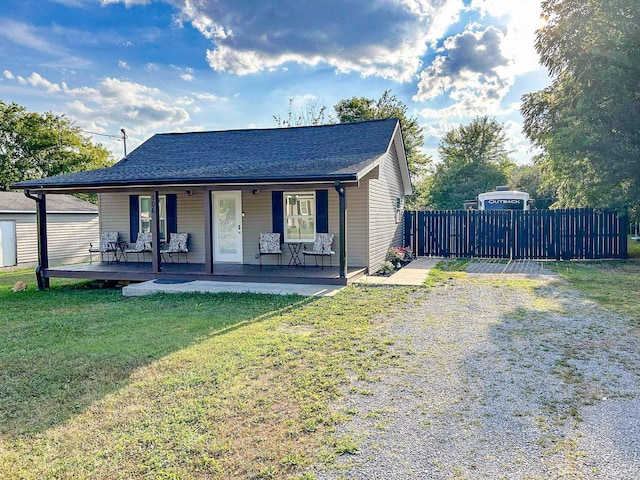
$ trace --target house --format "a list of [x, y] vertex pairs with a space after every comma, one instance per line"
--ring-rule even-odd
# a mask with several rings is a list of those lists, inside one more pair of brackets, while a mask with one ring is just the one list
[[[399, 121], [395, 118], [362, 122], [306, 127], [156, 134], [115, 165], [108, 168], [21, 182], [14, 186], [39, 197], [40, 209], [46, 209], [46, 197], [51, 193], [92, 192], [99, 194], [100, 232], [117, 231], [122, 241], [133, 243], [140, 232], [152, 232], [152, 238], [168, 239], [171, 232], [189, 233], [189, 267], [170, 265], [163, 261], [158, 242], [152, 242], [152, 252], [134, 272], [132, 263], [95, 267], [86, 271], [51, 269], [45, 264], [40, 266], [44, 276], [101, 277], [108, 279], [144, 280], [163, 277], [220, 279], [226, 274], [228, 280], [245, 280], [252, 267], [258, 264], [258, 239], [261, 232], [281, 232], [285, 265], [304, 259], [301, 250], [313, 244], [316, 233], [334, 233], [332, 264], [337, 268], [321, 269], [325, 278], [331, 273], [336, 281], [345, 284], [366, 271], [375, 272], [384, 261], [389, 248], [403, 244], [402, 211], [404, 199], [412, 190]], [[270, 267], [259, 271], [262, 281], [280, 281], [293, 275], [298, 282], [317, 282], [317, 269], [275, 269]]]
[[[48, 247], [50, 251], [49, 262], [54, 265], [84, 261], [88, 259], [88, 245], [92, 243], [97, 244], [99, 236], [98, 206], [72, 196], [55, 194], [47, 196]], [[8, 267], [28, 268], [38, 265], [38, 235], [36, 209], [36, 203], [22, 193], [14, 192], [0, 192], [0, 269]]]

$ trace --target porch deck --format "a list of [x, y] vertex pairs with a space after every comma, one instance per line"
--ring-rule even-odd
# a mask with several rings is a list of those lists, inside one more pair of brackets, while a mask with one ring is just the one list
[[43, 270], [42, 275], [49, 278], [55, 277], [119, 281], [144, 281], [157, 279], [176, 280], [202, 280], [228, 282], [296, 283], [304, 284], [349, 285], [366, 273], [364, 267], [348, 267], [346, 278], [340, 278], [338, 267], [326, 267], [322, 269], [318, 267], [282, 267], [266, 265], [261, 268], [257, 265], [223, 264], [215, 264], [213, 275], [205, 273], [205, 264], [179, 263], [163, 263], [161, 272], [153, 273], [151, 263], [144, 262], [109, 263], [103, 262], [91, 264], [87, 263], [53, 267]]

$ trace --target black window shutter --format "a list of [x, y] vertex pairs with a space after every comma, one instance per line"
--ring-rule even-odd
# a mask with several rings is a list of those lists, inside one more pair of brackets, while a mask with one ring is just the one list
[[169, 237], [171, 233], [178, 233], [177, 220], [177, 194], [167, 194], [166, 199], [167, 231]]
[[284, 240], [284, 214], [283, 195], [283, 191], [272, 191], [272, 225], [273, 233], [281, 233], [281, 242], [285, 241]]
[[329, 226], [328, 225], [328, 190], [316, 190], [316, 233], [328, 233]]
[[139, 195], [130, 195], [129, 198], [130, 227], [130, 242], [133, 243], [137, 241], [137, 239], [139, 228]]

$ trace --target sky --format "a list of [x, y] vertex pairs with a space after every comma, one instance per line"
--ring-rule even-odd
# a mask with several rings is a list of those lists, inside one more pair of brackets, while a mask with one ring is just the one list
[[385, 90], [391, 90], [425, 129], [425, 152], [437, 159], [437, 145], [448, 130], [485, 114], [504, 124], [514, 161], [526, 164], [534, 153], [521, 132], [520, 96], [542, 89], [551, 82], [534, 49], [535, 29], [541, 26], [539, 0], [286, 0], [270, 1], [226, 0], [2, 0], [0, 7], [0, 101], [15, 102], [31, 111], [64, 114], [97, 142], [109, 149], [117, 160], [124, 155], [120, 129], [126, 129], [128, 152], [156, 133], [278, 127], [273, 115], [286, 118], [291, 98], [294, 111], [311, 103], [327, 106], [328, 113], [339, 100], [354, 97], [379, 98]]

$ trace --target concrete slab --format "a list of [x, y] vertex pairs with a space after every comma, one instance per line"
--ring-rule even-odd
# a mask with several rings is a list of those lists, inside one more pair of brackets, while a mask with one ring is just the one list
[[320, 285], [273, 283], [229, 282], [199, 281], [171, 282], [154, 280], [145, 282], [132, 284], [123, 287], [122, 292], [124, 296], [139, 296], [157, 293], [188, 293], [192, 292], [207, 293], [229, 292], [240, 293], [257, 293], [281, 295], [296, 294], [303, 296], [332, 296], [345, 287], [332, 285]]
[[368, 275], [361, 278], [356, 283], [368, 285], [391, 285], [414, 286], [421, 286], [427, 278], [430, 269], [443, 259], [439, 258], [423, 257], [414, 260], [404, 267], [387, 277], [381, 276], [372, 276]]
[[475, 259], [467, 263], [466, 272], [470, 274], [509, 274], [532, 275], [544, 275], [551, 276], [556, 275], [555, 272], [545, 269], [545, 261], [527, 260], [510, 260], [510, 261], [498, 259]]

